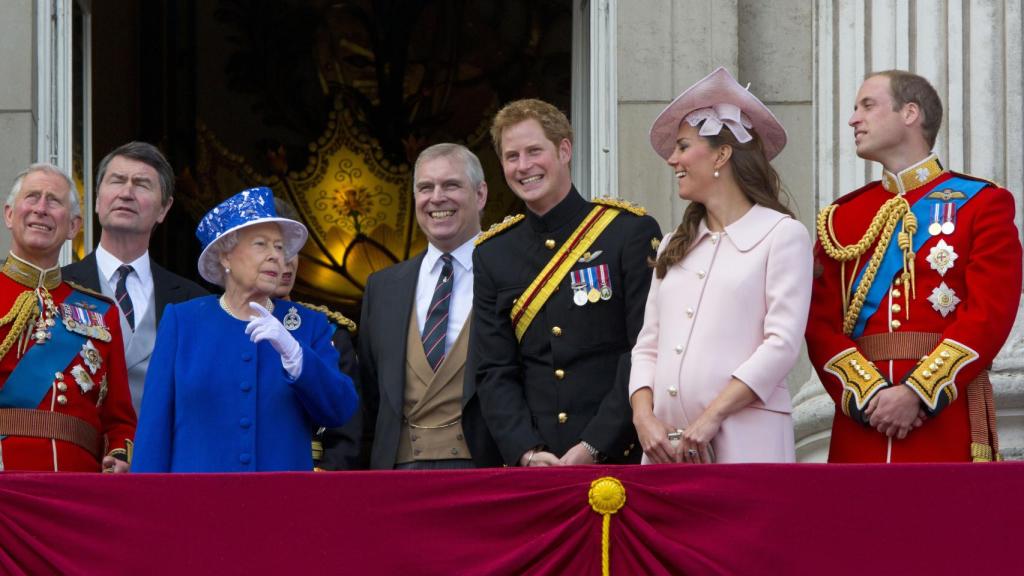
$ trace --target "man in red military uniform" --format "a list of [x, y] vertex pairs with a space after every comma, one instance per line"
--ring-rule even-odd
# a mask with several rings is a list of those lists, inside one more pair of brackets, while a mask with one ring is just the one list
[[62, 282], [58, 259], [62, 243], [74, 237], [81, 225], [80, 208], [69, 177], [56, 167], [37, 163], [18, 176], [4, 207], [5, 222], [12, 235], [12, 245], [0, 277], [0, 470], [127, 472], [131, 438], [135, 433], [136, 417], [130, 399], [118, 314], [115, 304], [103, 296]]
[[883, 178], [842, 197], [818, 215], [814, 287], [806, 336], [811, 360], [836, 406], [829, 462], [920, 462], [990, 460], [998, 457], [987, 369], [1004, 343], [1013, 324], [1021, 292], [1022, 250], [1014, 219], [1014, 200], [1008, 191], [989, 182], [945, 170], [931, 150], [942, 119], [942, 103], [926, 79], [900, 70], [870, 75], [860, 87], [851, 124], [859, 157], [883, 164]]

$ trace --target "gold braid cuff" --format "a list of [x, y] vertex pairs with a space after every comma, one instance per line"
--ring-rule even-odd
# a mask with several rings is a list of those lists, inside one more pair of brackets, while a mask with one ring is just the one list
[[889, 383], [873, 364], [856, 349], [851, 347], [837, 354], [825, 364], [825, 371], [837, 377], [843, 386], [843, 393], [841, 405], [844, 414], [861, 423], [867, 423], [863, 412], [871, 398], [879, 391], [889, 386]]
[[863, 275], [862, 279], [844, 312], [843, 329], [845, 335], [852, 334], [868, 292], [874, 281], [884, 255], [891, 241], [897, 224], [903, 219], [903, 229], [897, 236], [897, 243], [903, 253], [904, 270], [901, 277], [910, 284], [908, 292], [915, 293], [914, 254], [912, 247], [912, 237], [917, 228], [916, 218], [910, 210], [909, 203], [901, 196], [895, 196], [882, 205], [873, 218], [866, 232], [857, 243], [847, 246], [840, 245], [834, 234], [832, 220], [836, 205], [827, 206], [819, 214], [817, 220], [817, 232], [820, 245], [829, 257], [839, 262], [843, 263], [860, 258], [877, 239], [877, 243]]
[[979, 355], [972, 348], [950, 339], [943, 339], [931, 353], [920, 361], [904, 382], [908, 386], [918, 395], [924, 404], [928, 415], [934, 415], [957, 398], [957, 389], [954, 384], [957, 375], [963, 367], [977, 359]]

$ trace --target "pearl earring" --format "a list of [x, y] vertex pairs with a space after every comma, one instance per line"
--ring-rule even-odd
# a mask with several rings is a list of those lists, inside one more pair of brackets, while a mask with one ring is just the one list
[[225, 274], [230, 274], [230, 268], [226, 267], [225, 266], [224, 272], [225, 270]]
[[720, 177], [720, 174], [718, 170], [716, 169], [713, 174], [713, 177], [717, 179], [718, 178]]

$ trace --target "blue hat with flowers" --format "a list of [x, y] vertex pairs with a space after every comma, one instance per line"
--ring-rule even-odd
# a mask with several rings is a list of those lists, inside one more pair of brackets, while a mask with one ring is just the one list
[[228, 198], [211, 210], [202, 218], [196, 231], [196, 235], [202, 246], [202, 252], [199, 258], [198, 267], [200, 275], [209, 282], [223, 286], [223, 277], [224, 271], [219, 262], [220, 251], [216, 247], [226, 235], [249, 226], [266, 223], [278, 223], [282, 233], [286, 258], [291, 259], [301, 250], [308, 236], [308, 231], [303, 224], [291, 219], [278, 217], [271, 188], [257, 187], [244, 190]]

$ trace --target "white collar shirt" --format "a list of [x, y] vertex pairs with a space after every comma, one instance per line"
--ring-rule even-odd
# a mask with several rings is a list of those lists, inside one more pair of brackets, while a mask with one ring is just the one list
[[136, 323], [147, 313], [154, 290], [154, 284], [148, 251], [132, 262], [123, 263], [100, 245], [95, 251], [100, 280], [105, 283], [109, 291], [104, 293], [114, 294], [119, 280], [118, 268], [123, 264], [131, 265], [134, 271], [129, 274], [126, 283], [126, 289], [132, 301]]
[[[454, 280], [450, 305], [445, 347], [446, 355], [461, 332], [472, 307], [473, 295], [473, 272], [472, 257], [476, 235], [452, 252]], [[422, 335], [430, 304], [443, 264], [441, 260], [442, 252], [429, 243], [420, 267], [416, 290], [416, 310], [418, 327]]]

